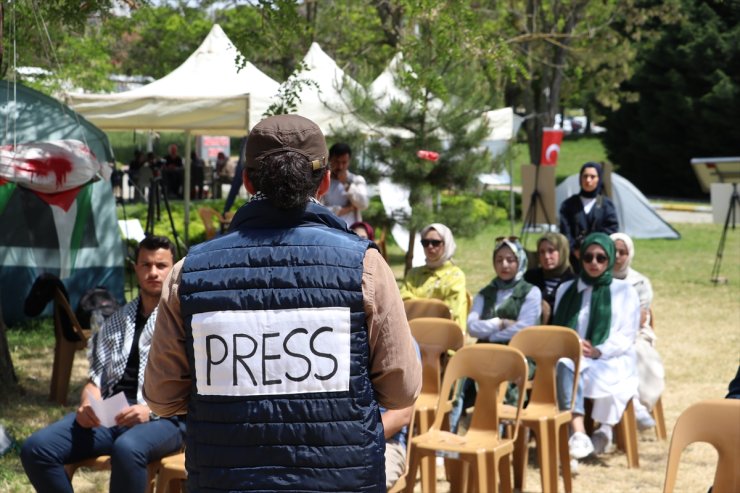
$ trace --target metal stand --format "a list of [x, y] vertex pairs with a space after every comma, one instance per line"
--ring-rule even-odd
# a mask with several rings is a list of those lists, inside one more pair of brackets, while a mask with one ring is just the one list
[[729, 226], [731, 220], [732, 222], [732, 229], [734, 230], [736, 226], [736, 206], [740, 206], [740, 196], [737, 189], [737, 183], [733, 183], [733, 191], [730, 198], [729, 206], [724, 224], [723, 230], [717, 252], [710, 280], [715, 284], [726, 283], [727, 279], [719, 276], [721, 266], [727, 233]]
[[539, 191], [539, 173], [541, 165], [539, 164], [535, 166], [535, 172], [534, 189], [530, 197], [530, 202], [526, 217], [524, 218], [520, 236], [522, 245], [526, 245], [526, 235], [530, 229], [536, 228], [537, 207], [542, 207], [543, 214], [549, 229], [551, 224], [551, 222], [546, 208], [542, 204], [543, 200]]
[[182, 257], [180, 249], [180, 243], [176, 229], [164, 184], [161, 177], [155, 177], [150, 180], [148, 203], [147, 219], [145, 229], [145, 234], [149, 236], [154, 234], [154, 223], [161, 221], [161, 208], [160, 203], [163, 201], [168, 215], [172, 233], [172, 239], [177, 251], [178, 258]]

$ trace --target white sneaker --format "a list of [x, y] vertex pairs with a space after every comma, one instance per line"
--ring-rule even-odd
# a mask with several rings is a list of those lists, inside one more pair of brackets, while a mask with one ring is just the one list
[[582, 459], [594, 452], [594, 448], [590, 438], [585, 433], [579, 432], [575, 432], [570, 438], [568, 443], [570, 451], [570, 456], [575, 459]]
[[593, 451], [595, 455], [601, 455], [605, 453], [607, 448], [610, 444], [610, 439], [604, 431], [600, 430], [595, 430], [590, 439], [593, 447]]
[[647, 410], [641, 409], [636, 415], [637, 427], [639, 431], [644, 431], [652, 428], [656, 426], [655, 421]]

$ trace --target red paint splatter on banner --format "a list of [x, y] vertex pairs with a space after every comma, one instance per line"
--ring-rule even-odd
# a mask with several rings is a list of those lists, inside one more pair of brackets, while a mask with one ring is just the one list
[[59, 188], [66, 182], [67, 176], [72, 170], [73, 164], [70, 160], [65, 157], [57, 156], [49, 156], [42, 159], [26, 159], [25, 162], [29, 167], [28, 171], [40, 176], [46, 176], [51, 172], [55, 173], [56, 180], [56, 184]]
[[45, 193], [34, 191], [35, 194], [45, 202], [50, 205], [54, 205], [60, 207], [66, 212], [67, 212], [75, 200], [82, 187], [77, 187], [66, 191], [55, 193]]

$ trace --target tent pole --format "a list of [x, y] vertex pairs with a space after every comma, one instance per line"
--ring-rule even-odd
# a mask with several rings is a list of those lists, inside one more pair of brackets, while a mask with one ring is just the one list
[[510, 183], [510, 234], [512, 237], [514, 234], [515, 208], [515, 204], [513, 188], [513, 166], [512, 161], [511, 150], [512, 140], [509, 144], [508, 155], [508, 159]]
[[184, 241], [186, 245], [189, 245], [189, 233], [190, 201], [191, 179], [191, 134], [188, 129], [185, 133], [186, 140], [184, 162], [185, 163], [183, 191], [184, 201]]

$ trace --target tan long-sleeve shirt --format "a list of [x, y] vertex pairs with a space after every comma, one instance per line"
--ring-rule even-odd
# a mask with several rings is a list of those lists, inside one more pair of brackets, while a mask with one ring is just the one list
[[[421, 367], [395, 279], [391, 270], [377, 250], [369, 249], [364, 257], [363, 266], [362, 289], [369, 338], [370, 363], [369, 374], [379, 404], [389, 409], [402, 409], [414, 403], [421, 389]], [[174, 266], [165, 284], [160, 301], [155, 331], [146, 369], [143, 394], [151, 409], [158, 415], [169, 416], [186, 413], [191, 390], [192, 370], [187, 360], [185, 330], [181, 315], [178, 290], [181, 279], [182, 260]]]

